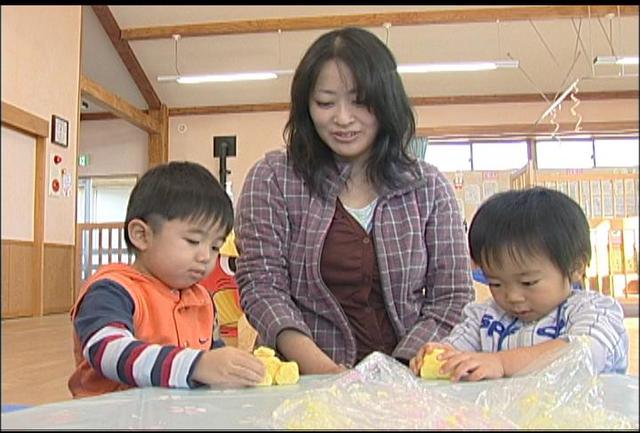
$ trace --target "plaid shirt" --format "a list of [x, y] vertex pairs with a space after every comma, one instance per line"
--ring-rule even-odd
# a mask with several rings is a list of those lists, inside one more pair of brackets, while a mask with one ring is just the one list
[[[320, 261], [324, 241], [335, 211], [337, 197], [349, 175], [349, 165], [339, 164], [339, 173], [326, 179], [329, 186], [328, 200], [324, 200], [310, 193], [303, 181], [295, 175], [284, 151], [270, 152], [252, 167], [247, 176], [238, 202], [235, 229], [240, 255], [237, 261], [236, 277], [240, 290], [241, 304], [250, 322], [257, 329], [262, 344], [275, 348], [277, 333], [289, 327], [311, 337], [319, 347], [336, 362], [352, 366], [356, 357], [356, 344], [345, 314], [321, 278]], [[374, 215], [373, 234], [383, 294], [390, 319], [399, 341], [393, 353], [394, 357], [409, 360], [425, 342], [444, 338], [461, 319], [463, 307], [474, 298], [469, 258], [462, 220], [452, 188], [446, 179], [434, 166], [420, 161], [420, 176], [418, 180], [406, 176], [402, 186], [393, 190], [382, 190]]]

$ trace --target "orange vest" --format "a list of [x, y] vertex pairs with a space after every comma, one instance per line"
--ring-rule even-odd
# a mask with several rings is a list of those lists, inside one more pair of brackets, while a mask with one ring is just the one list
[[[98, 280], [107, 279], [116, 282], [128, 292], [134, 302], [133, 325], [134, 338], [149, 344], [169, 345], [206, 350], [211, 349], [214, 318], [214, 311], [211, 297], [205, 288], [199, 284], [180, 290], [172, 290], [161, 281], [149, 275], [142, 274], [129, 265], [123, 264], [110, 264], [102, 267], [84, 283], [70, 314], [73, 321], [80, 304], [89, 287]], [[81, 342], [74, 329], [74, 353], [76, 368], [68, 382], [69, 389], [74, 397], [92, 396], [114, 391], [127, 389], [131, 386], [104, 377], [83, 358]]]

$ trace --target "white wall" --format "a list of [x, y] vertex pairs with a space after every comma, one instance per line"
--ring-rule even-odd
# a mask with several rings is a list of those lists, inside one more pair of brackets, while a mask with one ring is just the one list
[[36, 142], [35, 138], [6, 127], [1, 127], [1, 144], [1, 235], [2, 239], [8, 239], [28, 241], [33, 241], [35, 182], [35, 152]]
[[[269, 150], [280, 148], [284, 146], [282, 132], [288, 116], [288, 112], [267, 112], [259, 113], [189, 116], [171, 117], [169, 123], [169, 160], [190, 160], [198, 162], [210, 169], [215, 176], [219, 178], [219, 159], [213, 157], [213, 136], [236, 135], [236, 144], [237, 156], [227, 158], [227, 168], [231, 173], [227, 179], [231, 181], [234, 199], [236, 201], [249, 168]], [[183, 129], [186, 125], [186, 131], [182, 133], [178, 131]]]
[[78, 176], [96, 176], [134, 174], [141, 176], [146, 170], [148, 166], [148, 157], [147, 153], [148, 141], [148, 134], [144, 131], [123, 120], [117, 119], [97, 121], [81, 121], [80, 126], [80, 133], [78, 154], [89, 154], [90, 165], [78, 168]]
[[[36, 5], [3, 5], [1, 10], [2, 54], [1, 92], [2, 100], [49, 122], [53, 113], [69, 121], [68, 148], [46, 142], [46, 167], [45, 180], [49, 179], [50, 154], [58, 154], [63, 158], [62, 168], [66, 168], [75, 180], [75, 163], [79, 114], [79, 90], [81, 22], [81, 5], [54, 5], [50, 6]], [[44, 220], [44, 242], [68, 245], [74, 244], [75, 230], [75, 184], [74, 180], [70, 196], [50, 196], [45, 188]], [[30, 184], [34, 182], [33, 172], [30, 177], [21, 176], [20, 181]], [[18, 223], [29, 225], [28, 221], [16, 214]]]

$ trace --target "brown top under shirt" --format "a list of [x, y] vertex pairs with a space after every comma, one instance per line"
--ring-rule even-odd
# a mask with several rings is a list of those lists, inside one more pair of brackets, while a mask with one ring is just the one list
[[358, 222], [343, 206], [338, 199], [335, 214], [325, 241], [321, 259], [321, 275], [326, 285], [337, 299], [346, 315], [356, 340], [358, 362], [373, 351], [378, 351], [391, 355], [397, 343], [397, 339], [385, 308], [380, 285], [378, 268], [372, 236], [364, 230]]

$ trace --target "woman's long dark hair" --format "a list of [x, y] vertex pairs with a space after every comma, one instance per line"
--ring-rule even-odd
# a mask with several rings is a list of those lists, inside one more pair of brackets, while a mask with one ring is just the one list
[[312, 193], [324, 197], [327, 192], [323, 186], [323, 179], [336, 174], [336, 167], [332, 152], [316, 132], [309, 110], [309, 102], [320, 71], [327, 61], [337, 60], [349, 67], [354, 77], [358, 100], [363, 102], [378, 120], [379, 130], [367, 164], [367, 178], [378, 189], [383, 186], [392, 188], [400, 183], [402, 173], [408, 171], [417, 173], [417, 164], [408, 151], [408, 144], [415, 134], [415, 120], [412, 108], [397, 70], [396, 61], [387, 46], [374, 34], [364, 29], [349, 27], [326, 33], [315, 41], [306, 52], [295, 72], [292, 83], [290, 115], [284, 130], [284, 137], [294, 170], [306, 182]]

